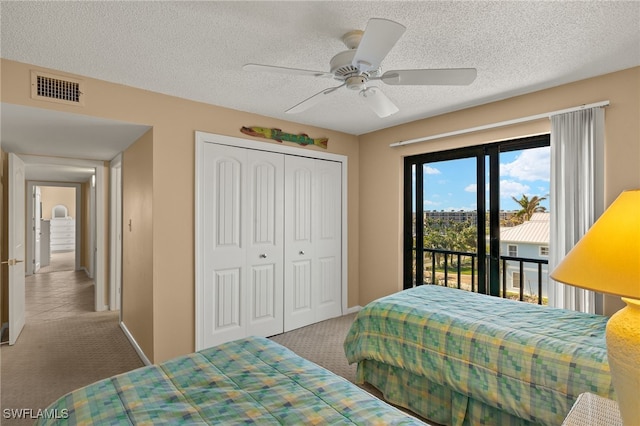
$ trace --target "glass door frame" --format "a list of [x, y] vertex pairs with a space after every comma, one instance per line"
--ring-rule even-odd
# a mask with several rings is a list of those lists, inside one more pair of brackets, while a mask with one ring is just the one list
[[[424, 164], [436, 162], [476, 157], [477, 242], [478, 268], [478, 293], [500, 296], [500, 181], [500, 153], [542, 147], [550, 145], [550, 134], [542, 134], [534, 136], [448, 150], [404, 157], [403, 196], [403, 289], [414, 287], [414, 277], [416, 286], [424, 284], [424, 256], [416, 253], [424, 253], [424, 203], [420, 202], [424, 193]], [[486, 225], [487, 208], [486, 203], [486, 181], [487, 163], [489, 171], [489, 263], [481, 260], [487, 258], [487, 250], [485, 242], [487, 238]], [[414, 201], [416, 210], [415, 215], [415, 248], [413, 232], [413, 205]], [[415, 167], [415, 194], [413, 182], [413, 171]], [[413, 276], [414, 252], [416, 277]]]

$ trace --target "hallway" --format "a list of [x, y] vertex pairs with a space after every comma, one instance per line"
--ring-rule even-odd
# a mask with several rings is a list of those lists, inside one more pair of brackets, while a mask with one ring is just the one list
[[37, 273], [25, 278], [26, 324], [66, 318], [94, 311], [94, 296], [95, 288], [93, 280], [87, 276], [84, 271], [74, 271], [75, 251], [52, 253], [51, 262], [49, 266], [40, 269]]
[[[41, 268], [36, 274], [25, 277], [25, 325], [45, 322], [57, 319], [69, 318], [83, 313], [94, 312], [95, 296], [95, 286], [93, 280], [87, 276], [84, 271], [74, 271], [75, 265], [75, 251], [51, 253], [50, 265]], [[8, 340], [8, 326], [2, 329], [1, 342], [5, 344]]]
[[[112, 311], [94, 312], [95, 285], [84, 271], [62, 270], [52, 262], [58, 272], [38, 273], [25, 278], [26, 320], [25, 326], [15, 345], [11, 346], [4, 344], [0, 349], [0, 375], [2, 379], [0, 385], [0, 404], [3, 408], [35, 410], [42, 409], [67, 392], [104, 378], [140, 367], [143, 363], [121, 329], [118, 320], [120, 312]], [[35, 419], [27, 418], [2, 418], [2, 425], [31, 425]], [[74, 252], [62, 253], [72, 258]]]

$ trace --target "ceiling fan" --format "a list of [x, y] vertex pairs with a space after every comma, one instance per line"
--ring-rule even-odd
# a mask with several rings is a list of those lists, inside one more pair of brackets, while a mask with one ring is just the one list
[[330, 61], [330, 71], [326, 72], [249, 63], [244, 65], [243, 69], [249, 71], [264, 71], [316, 77], [333, 78], [343, 83], [337, 86], [328, 88], [304, 100], [286, 111], [286, 113], [299, 113], [317, 104], [342, 87], [357, 91], [366, 104], [380, 117], [386, 117], [399, 111], [397, 106], [376, 86], [369, 85], [368, 82], [379, 81], [389, 85], [469, 85], [475, 80], [477, 73], [476, 68], [426, 69], [392, 70], [381, 73], [380, 64], [406, 30], [403, 25], [387, 19], [371, 18], [368, 23], [364, 32], [360, 30], [349, 31], [341, 39], [349, 49], [335, 55]]

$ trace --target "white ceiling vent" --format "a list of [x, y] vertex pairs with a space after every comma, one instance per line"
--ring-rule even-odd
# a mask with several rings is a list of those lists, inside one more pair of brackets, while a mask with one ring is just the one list
[[38, 71], [31, 70], [31, 95], [32, 99], [43, 100], [55, 102], [70, 105], [84, 105], [83, 81], [67, 77], [63, 77]]

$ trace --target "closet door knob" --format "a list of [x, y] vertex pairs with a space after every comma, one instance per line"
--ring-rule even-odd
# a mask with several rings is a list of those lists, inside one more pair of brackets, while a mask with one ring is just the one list
[[267, 258], [267, 255], [263, 253], [264, 254], [260, 254], [259, 257], [265, 259]]
[[304, 251], [300, 250], [299, 253], [299, 255], [303, 255], [306, 253]]

